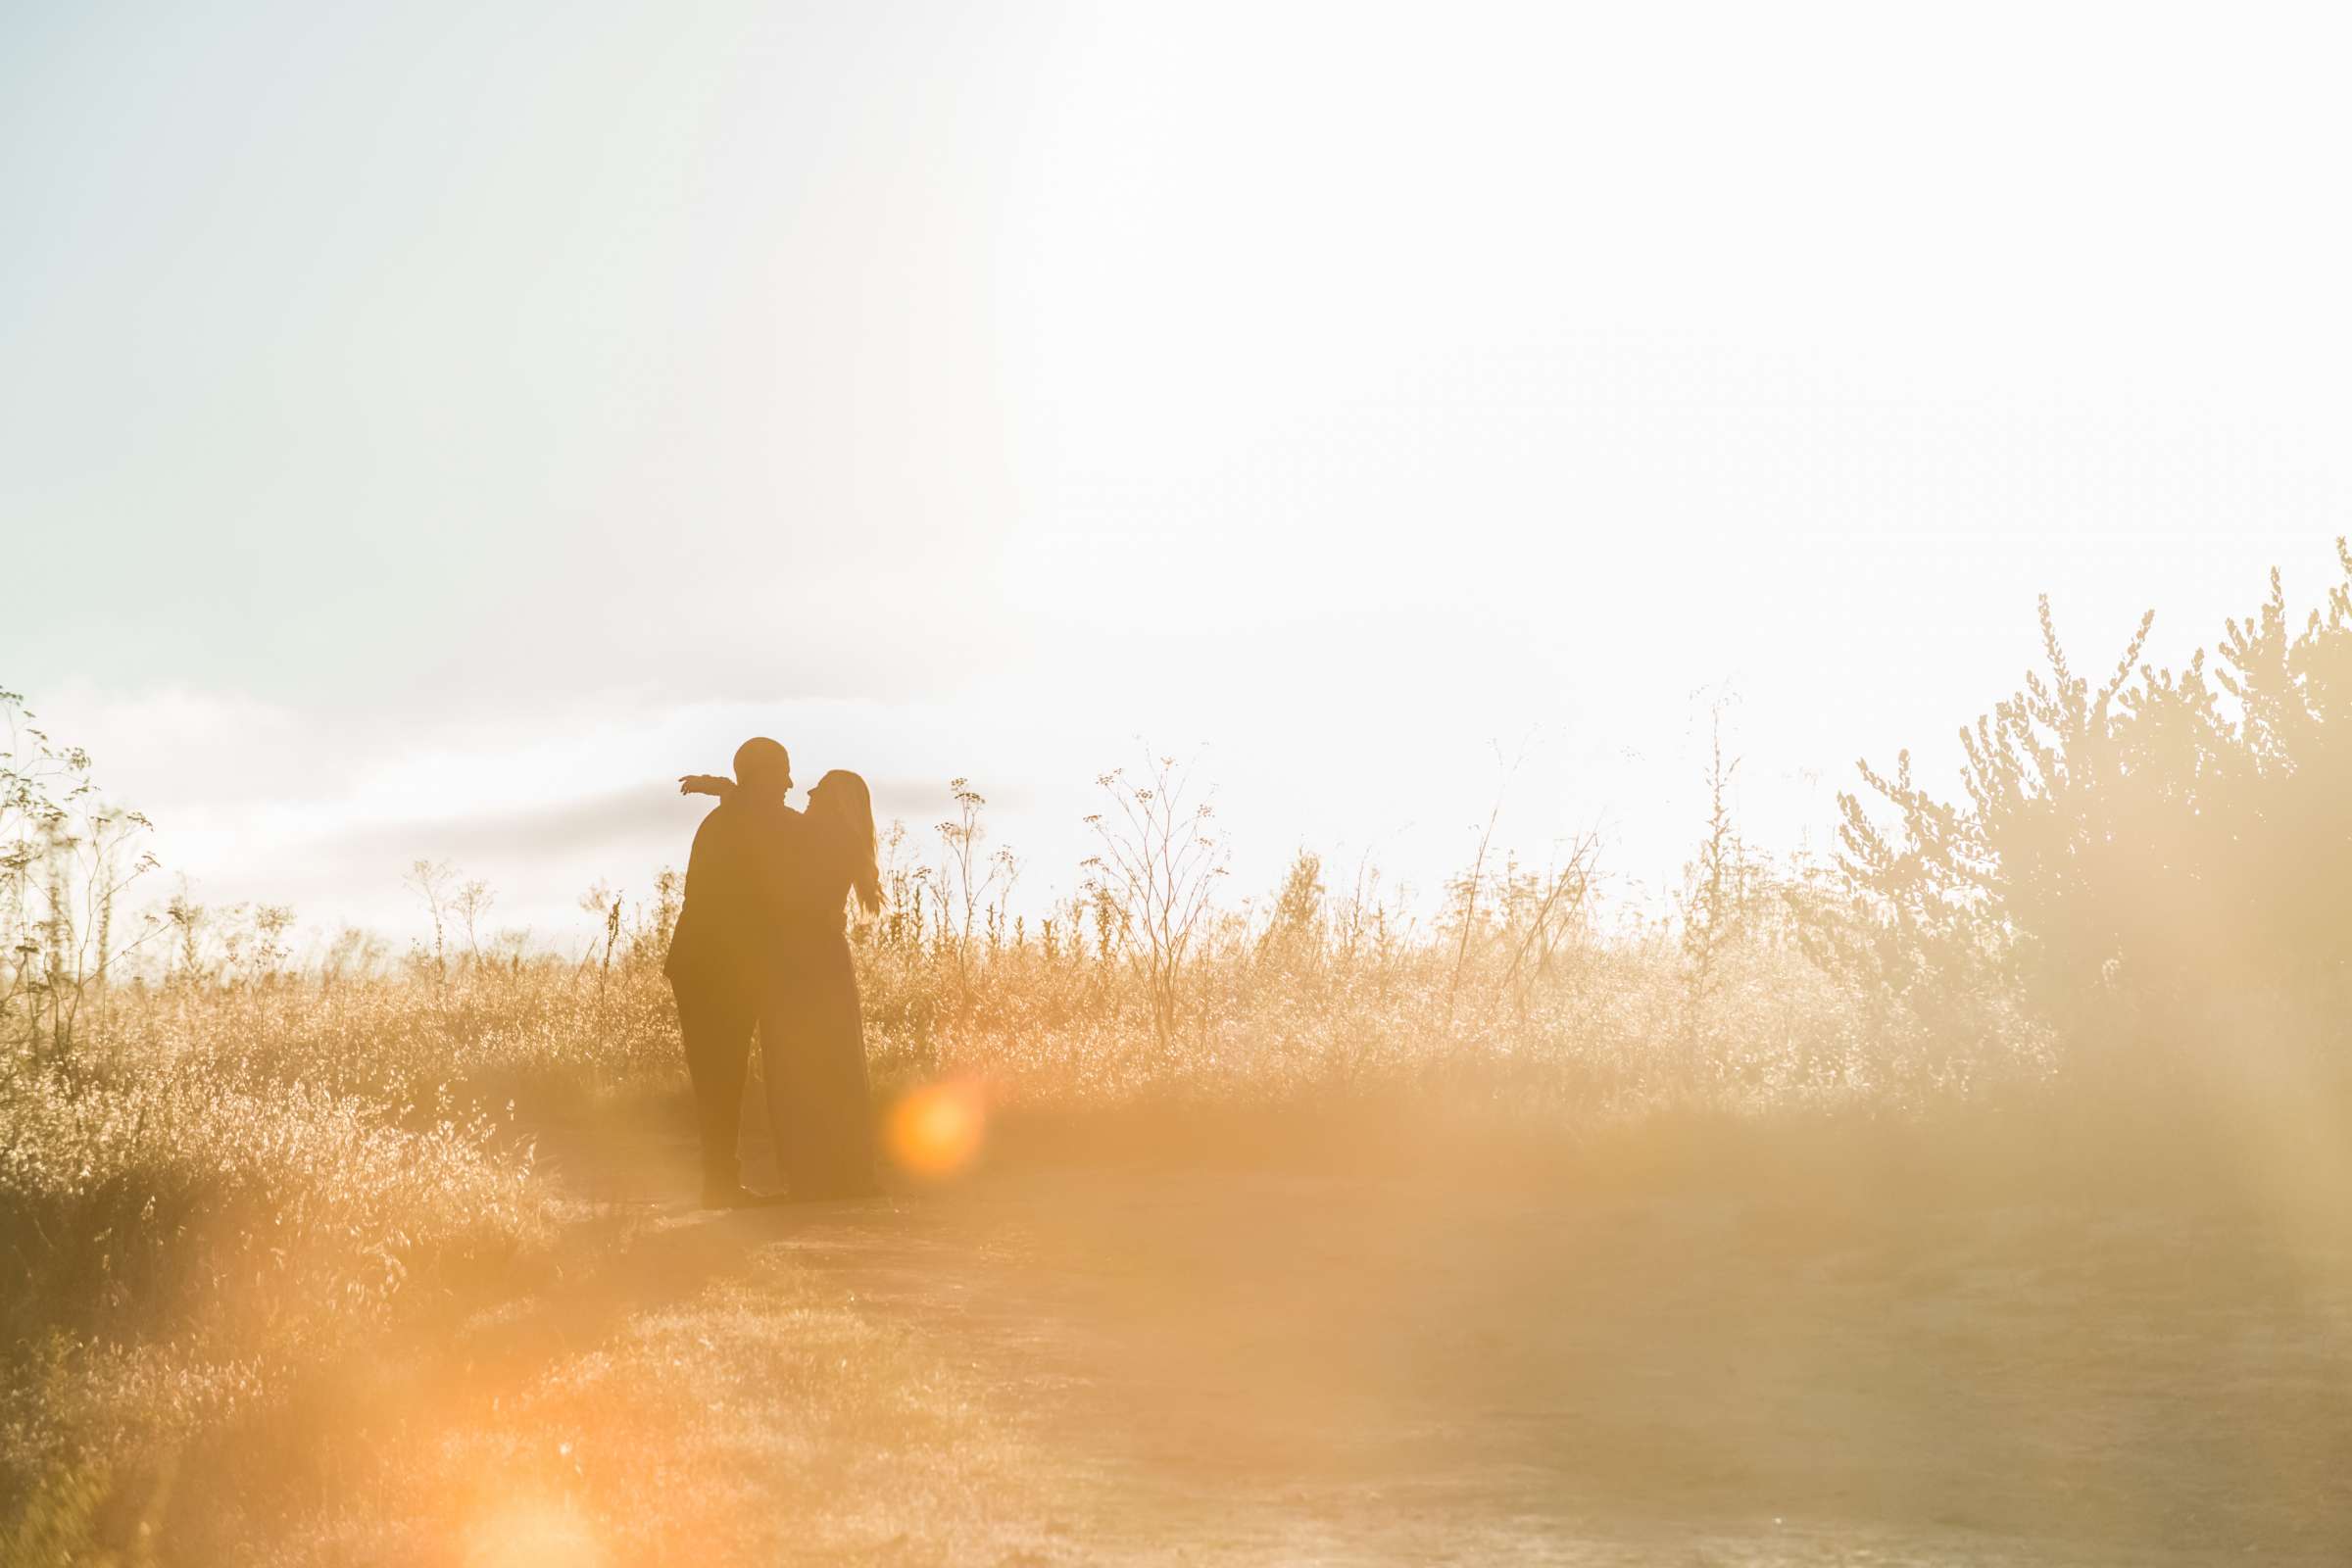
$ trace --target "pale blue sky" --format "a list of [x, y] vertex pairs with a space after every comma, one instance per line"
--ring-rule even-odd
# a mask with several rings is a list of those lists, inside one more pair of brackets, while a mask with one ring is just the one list
[[1458, 860], [1515, 753], [1504, 832], [1534, 854], [1573, 826], [1606, 823], [1620, 871], [1656, 881], [1694, 832], [1705, 707], [1727, 681], [1749, 819], [1771, 843], [1821, 832], [1854, 756], [1913, 744], [1931, 769], [2034, 655], [2033, 595], [2050, 590], [2088, 665], [2150, 605], [2169, 660], [2255, 602], [2274, 562], [2310, 603], [2346, 524], [2352, 235], [2334, 193], [2352, 124], [2326, 12], [2238, 8], [2198, 23], [2132, 8], [665, 5], [13, 6], [0, 26], [0, 510], [11, 584], [0, 669], [163, 825], [159, 850], [206, 893], [396, 924], [407, 858], [448, 854], [501, 885], [511, 917], [553, 931], [588, 879], [640, 884], [692, 828], [660, 782], [765, 729], [816, 768], [859, 765], [921, 833], [956, 773], [987, 788], [1037, 890], [1069, 885], [1092, 777], [1147, 734], [1221, 781], [1243, 892], [1302, 841], [1427, 884]]

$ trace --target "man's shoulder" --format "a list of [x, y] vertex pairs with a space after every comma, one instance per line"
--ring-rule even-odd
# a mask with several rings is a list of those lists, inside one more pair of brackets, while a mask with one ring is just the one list
[[729, 798], [723, 800], [704, 816], [696, 831], [695, 842], [755, 835], [781, 827], [788, 831], [795, 831], [804, 820], [801, 811], [782, 805], [752, 805]]

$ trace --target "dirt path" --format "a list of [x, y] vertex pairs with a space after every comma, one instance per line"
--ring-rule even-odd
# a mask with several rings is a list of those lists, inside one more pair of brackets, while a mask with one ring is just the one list
[[2343, 1253], [2224, 1222], [1991, 1206], [1884, 1220], [1761, 1198], [1636, 1198], [1232, 1171], [1016, 1169], [919, 1197], [710, 1215], [665, 1201], [677, 1166], [659, 1151], [607, 1152], [564, 1177], [608, 1212], [634, 1212], [626, 1241], [572, 1277], [466, 1329], [462, 1388], [377, 1435], [414, 1464], [347, 1500], [317, 1560], [540, 1561], [1898, 1563], [2342, 1563], [2352, 1551], [2352, 1277]]
[[2343, 1561], [2352, 1541], [2352, 1318], [2340, 1266], [2315, 1273], [2224, 1235], [2185, 1236], [2151, 1223], [1995, 1209], [1884, 1234], [1821, 1236], [1801, 1216], [1753, 1202], [1602, 1201], [1248, 1174], [1079, 1176], [1007, 1177], [884, 1213], [801, 1219], [774, 1246], [879, 1313], [969, 1353], [1046, 1449], [1094, 1453], [1109, 1479], [1092, 1540], [1265, 1560], [1636, 1559], [1682, 1542], [1703, 1562], [2210, 1560], [2220, 1554]]

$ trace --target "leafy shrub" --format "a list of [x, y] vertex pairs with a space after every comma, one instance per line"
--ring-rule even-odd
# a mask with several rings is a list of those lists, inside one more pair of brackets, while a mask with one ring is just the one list
[[1913, 783], [1907, 751], [1891, 779], [1862, 766], [1870, 790], [1894, 811], [1893, 826], [1883, 830], [1856, 797], [1841, 795], [1841, 866], [1856, 918], [1817, 920], [1825, 953], [1953, 1031], [1964, 1031], [1984, 999], [2012, 994], [2081, 1049], [2129, 1041], [2179, 1048], [2255, 999], [2292, 1002], [2315, 1015], [2342, 1002], [2352, 933], [2352, 549], [2337, 541], [2345, 578], [2298, 627], [2290, 623], [2278, 574], [2256, 613], [2229, 621], [2213, 667], [2201, 648], [2181, 672], [2140, 662], [2154, 612], [2144, 618], [2113, 671], [2095, 689], [2068, 663], [2045, 597], [2039, 613], [2047, 669], [1962, 733], [1964, 801], [1943, 802]]

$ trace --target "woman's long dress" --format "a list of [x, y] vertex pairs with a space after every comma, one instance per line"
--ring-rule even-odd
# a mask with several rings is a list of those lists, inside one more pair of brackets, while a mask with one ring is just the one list
[[791, 1198], [803, 1200], [865, 1195], [876, 1191], [873, 1166], [873, 1116], [862, 1034], [861, 1006], [845, 927], [845, 911], [851, 885], [847, 857], [826, 841], [822, 827], [801, 818], [787, 840], [773, 887], [777, 912], [777, 939], [760, 1024], [762, 1062], [771, 1127]]

